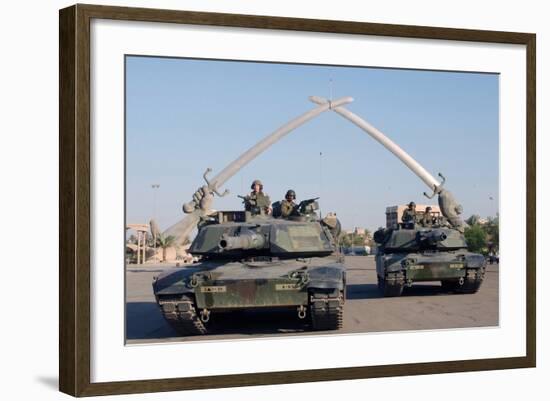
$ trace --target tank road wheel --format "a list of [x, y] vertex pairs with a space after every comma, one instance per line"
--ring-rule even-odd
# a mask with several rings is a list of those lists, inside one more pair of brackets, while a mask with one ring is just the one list
[[335, 293], [329, 294], [330, 293], [315, 292], [310, 294], [310, 312], [312, 329], [317, 331], [322, 330], [336, 330], [342, 328], [343, 324], [343, 295], [341, 291], [336, 291]]
[[175, 297], [159, 299], [159, 305], [162, 313], [165, 318], [176, 331], [182, 336], [207, 334], [207, 327], [205, 322], [203, 322], [197, 313], [194, 303], [194, 300], [191, 296], [183, 295]]
[[386, 297], [394, 297], [401, 296], [405, 283], [404, 276], [402, 272], [396, 273], [387, 273], [385, 277], [378, 276], [378, 287], [380, 291]]

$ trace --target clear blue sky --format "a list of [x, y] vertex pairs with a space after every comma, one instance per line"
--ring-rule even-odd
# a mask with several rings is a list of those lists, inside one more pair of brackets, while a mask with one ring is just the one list
[[[127, 222], [146, 223], [154, 214], [162, 230], [183, 217], [181, 206], [203, 182], [202, 175], [207, 166], [213, 168], [213, 176], [255, 143], [291, 119], [315, 106], [306, 99], [311, 95], [329, 97], [331, 79], [333, 97], [352, 96], [355, 100], [348, 108], [381, 130], [409, 153], [435, 176], [439, 171], [447, 177], [447, 186], [464, 206], [464, 215], [494, 216], [498, 210], [499, 193], [498, 136], [499, 75], [467, 73], [221, 61], [141, 57], [126, 57], [126, 158]], [[336, 211], [345, 228], [362, 227], [372, 229], [385, 224], [385, 206], [407, 203], [412, 200], [418, 203], [429, 202], [422, 194], [428, 188], [393, 155], [357, 127], [335, 113], [327, 112], [294, 131], [257, 158], [226, 183], [232, 194], [215, 200], [215, 209], [241, 209], [242, 205], [236, 195], [248, 193], [251, 180], [259, 178], [273, 201], [281, 199], [288, 188], [295, 189], [299, 199], [320, 196], [322, 212]], [[153, 183], [160, 185], [155, 197], [151, 187]]]

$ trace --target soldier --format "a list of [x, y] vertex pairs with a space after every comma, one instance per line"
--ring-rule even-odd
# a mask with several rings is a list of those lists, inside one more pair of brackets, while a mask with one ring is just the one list
[[245, 199], [245, 210], [250, 211], [254, 213], [260, 214], [262, 210], [265, 214], [270, 214], [272, 210], [269, 196], [263, 192], [263, 185], [260, 180], [254, 180], [251, 186], [252, 192]]
[[412, 201], [408, 204], [408, 208], [404, 210], [402, 218], [402, 222], [407, 226], [413, 226], [416, 222], [417, 218], [416, 213], [416, 204]]
[[296, 196], [295, 191], [291, 189], [290, 189], [286, 192], [285, 196], [285, 200], [281, 201], [281, 215], [284, 219], [292, 215], [296, 212], [296, 206], [297, 206], [295, 202]]
[[425, 210], [424, 214], [422, 218], [421, 223], [424, 227], [430, 227], [432, 226], [434, 222], [434, 218], [431, 213], [432, 208], [429, 206], [427, 206]]

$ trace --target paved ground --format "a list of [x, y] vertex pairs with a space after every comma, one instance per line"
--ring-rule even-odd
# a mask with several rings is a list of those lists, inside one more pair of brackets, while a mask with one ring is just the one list
[[[498, 325], [499, 313], [498, 301], [499, 283], [498, 265], [489, 265], [484, 281], [479, 293], [468, 295], [443, 294], [439, 282], [416, 284], [411, 288], [405, 289], [402, 298], [382, 298], [377, 289], [374, 257], [348, 256], [346, 260], [348, 281], [347, 296], [344, 312], [344, 326], [340, 333], [475, 327], [494, 326]], [[130, 344], [134, 343], [172, 341], [183, 341], [162, 317], [155, 302], [151, 286], [152, 278], [171, 266], [127, 267], [127, 339]], [[215, 334], [206, 336], [209, 340], [221, 338], [242, 338], [271, 335], [299, 335], [307, 332], [307, 328], [296, 317], [296, 313], [278, 312], [267, 314], [240, 312], [221, 317]], [[204, 336], [186, 337], [185, 341], [205, 340]]]

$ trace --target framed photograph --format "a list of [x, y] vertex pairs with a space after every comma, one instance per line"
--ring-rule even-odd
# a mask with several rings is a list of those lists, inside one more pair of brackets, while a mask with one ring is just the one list
[[535, 34], [229, 14], [82, 5], [60, 10], [60, 390], [74, 397], [532, 367], [536, 364]]

